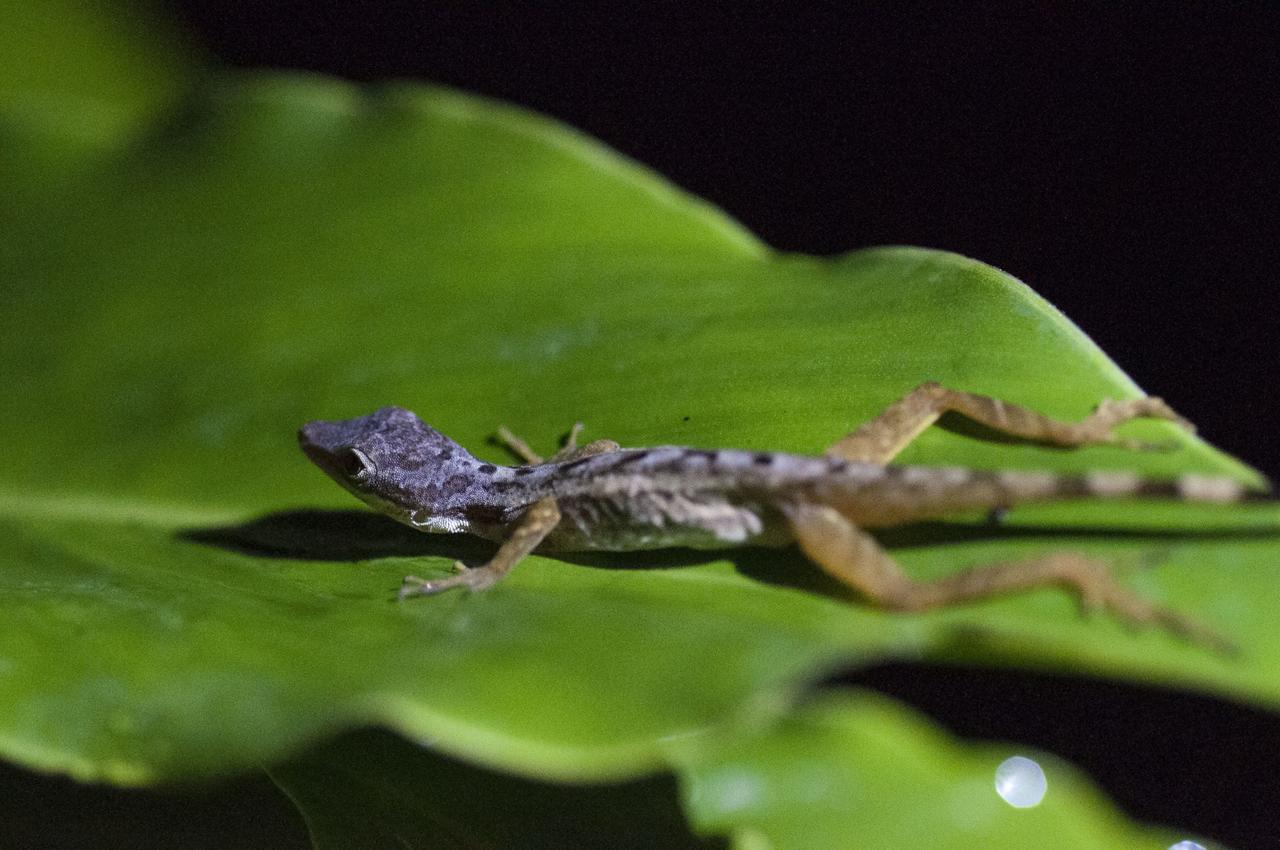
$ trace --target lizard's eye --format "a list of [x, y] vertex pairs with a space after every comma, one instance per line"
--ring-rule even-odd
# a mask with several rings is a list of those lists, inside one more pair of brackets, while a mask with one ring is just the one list
[[374, 465], [363, 452], [355, 448], [350, 448], [343, 451], [338, 459], [343, 473], [353, 479], [362, 480], [368, 477], [374, 471]]

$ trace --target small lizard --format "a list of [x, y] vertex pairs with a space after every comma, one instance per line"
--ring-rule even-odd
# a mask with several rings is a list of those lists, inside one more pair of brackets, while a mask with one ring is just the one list
[[919, 611], [1053, 583], [1076, 590], [1086, 608], [1104, 608], [1129, 624], [1162, 626], [1184, 637], [1224, 648], [1227, 643], [1194, 620], [1151, 603], [1116, 582], [1104, 564], [1076, 553], [1056, 552], [1028, 560], [981, 566], [931, 582], [912, 581], [867, 531], [981, 508], [997, 513], [1018, 503], [1061, 499], [1147, 497], [1230, 503], [1264, 495], [1230, 479], [1190, 475], [1171, 480], [1152, 480], [1130, 473], [1098, 472], [1081, 475], [888, 465], [896, 454], [945, 412], [955, 412], [1003, 434], [1069, 448], [1102, 443], [1144, 447], [1114, 434], [1113, 427], [1139, 416], [1169, 420], [1193, 428], [1158, 397], [1103, 402], [1080, 423], [1062, 422], [1010, 403], [926, 382], [817, 456], [666, 446], [626, 450], [608, 439], [577, 447], [578, 424], [562, 450], [545, 461], [503, 428], [498, 435], [526, 464], [513, 467], [483, 462], [403, 408], [387, 407], [355, 420], [309, 422], [298, 433], [305, 454], [341, 485], [378, 510], [423, 532], [468, 532], [501, 543], [491, 561], [473, 569], [458, 562], [456, 575], [430, 580], [406, 576], [399, 598], [466, 587], [474, 591], [489, 587], [532, 551], [612, 550], [795, 544], [818, 566], [874, 604], [893, 610]]

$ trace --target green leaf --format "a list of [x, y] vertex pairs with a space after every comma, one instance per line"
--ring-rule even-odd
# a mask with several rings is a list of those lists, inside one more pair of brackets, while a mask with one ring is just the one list
[[[736, 847], [805, 850], [818, 847], [933, 848], [944, 850], [1041, 848], [1045, 850], [1132, 847], [1163, 848], [1188, 837], [1135, 828], [1072, 768], [1054, 757], [1000, 745], [960, 745], [897, 703], [868, 695], [828, 694], [768, 730], [738, 739], [720, 751], [705, 754], [682, 773], [686, 805], [696, 829], [707, 834], [733, 834]], [[996, 767], [1013, 754], [1032, 758], [1044, 771], [1048, 784], [1043, 801], [1029, 808], [1013, 808], [995, 792]]]
[[[1280, 697], [1279, 644], [1268, 601], [1277, 594], [1277, 509], [1061, 506], [1013, 512], [1006, 528], [948, 524], [885, 537], [910, 571], [928, 576], [1019, 553], [1066, 547], [1153, 560], [1127, 576], [1144, 594], [1215, 623], [1244, 647], [1240, 659], [1220, 658], [1161, 634], [1133, 635], [1104, 618], [1082, 619], [1067, 596], [1051, 589], [924, 616], [889, 616], [849, 599], [792, 550], [535, 557], [488, 593], [394, 602], [402, 574], [445, 574], [457, 554], [477, 562], [488, 550], [474, 543], [426, 537], [369, 515], [303, 459], [292, 434], [307, 419], [353, 416], [385, 404], [403, 404], [489, 459], [506, 459], [484, 439], [502, 422], [545, 449], [576, 418], [628, 445], [671, 443], [814, 452], [921, 380], [934, 379], [1076, 419], [1100, 398], [1139, 392], [1081, 332], [1016, 280], [970, 259], [912, 248], [867, 250], [830, 261], [772, 253], [717, 212], [578, 134], [513, 108], [426, 85], [360, 89], [320, 78], [264, 75], [211, 82], [181, 115], [76, 175], [66, 191], [0, 204], [0, 375], [6, 388], [0, 501], [0, 754], [33, 766], [129, 784], [219, 774], [272, 763], [329, 733], [381, 722], [466, 759], [546, 778], [626, 777], [667, 764], [669, 742], [736, 719], [776, 717], [804, 683], [837, 666], [916, 656], [1087, 670], [1223, 693], [1273, 707]], [[1176, 442], [1176, 451], [1137, 455], [1103, 447], [1073, 453], [981, 440], [963, 430], [932, 429], [902, 460], [1003, 468], [1131, 468], [1162, 475], [1191, 470], [1257, 479], [1246, 467], [1164, 423], [1139, 423], [1128, 433]]]

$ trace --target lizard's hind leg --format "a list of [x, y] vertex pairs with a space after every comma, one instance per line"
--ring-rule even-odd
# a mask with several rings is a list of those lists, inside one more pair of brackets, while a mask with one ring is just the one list
[[596, 440], [581, 447], [577, 447], [577, 439], [584, 426], [580, 421], [573, 425], [563, 446], [550, 459], [545, 459], [533, 451], [526, 442], [514, 434], [504, 426], [499, 427], [495, 435], [498, 442], [530, 465], [539, 465], [549, 462], [560, 462], [618, 450], [620, 446], [617, 442], [605, 439]]
[[1058, 552], [1031, 559], [980, 566], [930, 582], [918, 582], [910, 578], [870, 534], [856, 527], [830, 506], [812, 504], [792, 506], [785, 511], [793, 534], [803, 553], [830, 575], [882, 608], [903, 611], [923, 611], [1049, 585], [1060, 585], [1077, 592], [1085, 609], [1104, 609], [1130, 626], [1159, 626], [1182, 637], [1222, 652], [1233, 652], [1233, 644], [1195, 620], [1152, 603], [1118, 583], [1104, 564], [1073, 552]]
[[499, 426], [494, 437], [495, 441], [529, 465], [541, 465], [545, 460], [534, 451], [527, 443], [504, 426]]
[[595, 440], [581, 447], [577, 446], [577, 439], [584, 427], [581, 422], [576, 422], [572, 427], [564, 444], [549, 460], [549, 462], [562, 462], [620, 450], [620, 446], [616, 441], [605, 439]]
[[1071, 447], [1102, 443], [1116, 444], [1141, 449], [1145, 444], [1116, 437], [1113, 427], [1135, 418], [1157, 418], [1172, 421], [1190, 430], [1195, 428], [1159, 398], [1150, 397], [1121, 401], [1104, 400], [1083, 421], [1071, 423], [1053, 419], [1024, 407], [985, 396], [954, 390], [933, 382], [922, 384], [892, 404], [880, 414], [828, 448], [826, 454], [854, 461], [886, 464], [944, 413], [955, 412], [996, 431], [1025, 439]]

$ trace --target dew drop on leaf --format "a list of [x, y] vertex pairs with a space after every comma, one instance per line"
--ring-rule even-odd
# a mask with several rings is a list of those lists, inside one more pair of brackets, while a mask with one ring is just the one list
[[1015, 808], [1027, 808], [1036, 806], [1042, 801], [1047, 789], [1047, 781], [1043, 770], [1035, 760], [1021, 756], [1014, 756], [1001, 763], [995, 771], [995, 789], [1002, 799]]

